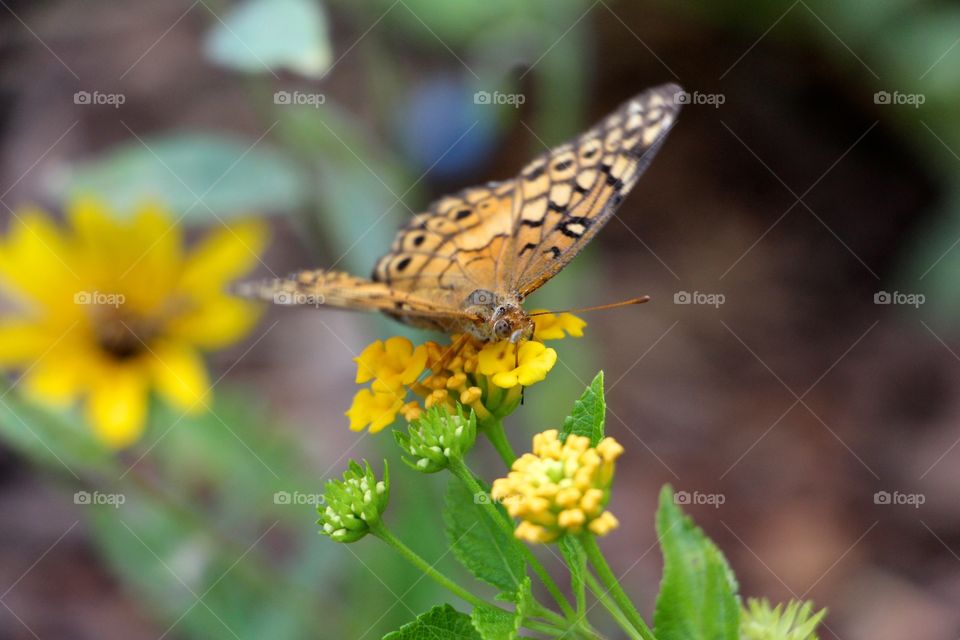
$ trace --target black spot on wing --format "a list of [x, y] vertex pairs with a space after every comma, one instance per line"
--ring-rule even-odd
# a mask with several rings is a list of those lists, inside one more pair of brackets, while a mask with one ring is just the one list
[[526, 252], [530, 250], [536, 249], [537, 245], [534, 243], [526, 243], [519, 253], [521, 256]]

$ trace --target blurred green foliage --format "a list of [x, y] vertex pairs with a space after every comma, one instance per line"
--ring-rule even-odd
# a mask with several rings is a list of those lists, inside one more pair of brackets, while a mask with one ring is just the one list
[[65, 184], [56, 181], [52, 186], [58, 198], [68, 201], [79, 196], [92, 196], [105, 201], [118, 213], [136, 211], [145, 200], [159, 202], [188, 224], [210, 224], [220, 218], [295, 210], [306, 202], [307, 186], [304, 172], [286, 155], [265, 145], [228, 135], [201, 132], [197, 133], [178, 133], [132, 141], [108, 151], [100, 157], [80, 165], [67, 172]]

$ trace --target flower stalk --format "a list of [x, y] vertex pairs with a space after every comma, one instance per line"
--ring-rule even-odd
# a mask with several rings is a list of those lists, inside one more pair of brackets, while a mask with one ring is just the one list
[[[532, 569], [547, 589], [553, 599], [568, 618], [572, 618], [576, 613], [556, 583], [539, 560], [526, 545], [515, 543]], [[458, 461], [450, 465], [451, 472], [465, 484], [474, 495], [487, 493], [476, 479], [474, 475], [462, 461]], [[481, 503], [491, 521], [505, 531], [512, 541], [514, 540], [512, 523], [489, 499]]]
[[590, 533], [584, 533], [578, 537], [586, 553], [588, 560], [595, 570], [602, 586], [611, 597], [633, 627], [644, 640], [655, 640], [653, 633], [647, 625], [620, 584], [605, 558], [597, 543], [594, 535]]
[[422, 557], [407, 546], [389, 531], [382, 521], [378, 521], [375, 525], [371, 526], [370, 533], [390, 546], [409, 562], [440, 585], [463, 600], [477, 607], [484, 607], [499, 608], [494, 605], [488, 603], [465, 589], [436, 569]]

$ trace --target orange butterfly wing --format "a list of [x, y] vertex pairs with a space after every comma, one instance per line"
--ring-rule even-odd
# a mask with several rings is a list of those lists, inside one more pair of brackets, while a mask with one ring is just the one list
[[678, 85], [668, 84], [642, 92], [585, 133], [531, 161], [515, 179], [470, 188], [438, 200], [398, 232], [389, 252], [378, 261], [370, 280], [335, 271], [303, 271], [285, 279], [243, 285], [240, 293], [285, 304], [324, 304], [349, 309], [380, 310], [414, 325], [459, 333], [480, 319], [465, 311], [470, 294], [477, 289], [503, 296], [524, 297], [544, 284], [573, 259], [608, 220], [647, 167], [676, 118], [680, 108]]
[[528, 295], [544, 284], [572, 260], [608, 221], [649, 164], [675, 121], [680, 108], [678, 96], [681, 90], [678, 85], [668, 84], [651, 89], [628, 101], [594, 127], [571, 142], [551, 150], [527, 165], [519, 176], [521, 203], [518, 207], [520, 216], [515, 225], [513, 247], [516, 265], [509, 288], [522, 296]]
[[379, 260], [372, 279], [402, 290], [440, 300], [455, 308], [462, 308], [468, 295], [477, 288], [503, 295], [526, 296], [559, 272], [605, 224], [649, 164], [679, 113], [678, 86], [669, 84], [649, 90], [632, 99], [581, 136], [546, 153], [529, 163], [516, 179], [472, 188], [439, 200], [399, 231], [389, 252]]

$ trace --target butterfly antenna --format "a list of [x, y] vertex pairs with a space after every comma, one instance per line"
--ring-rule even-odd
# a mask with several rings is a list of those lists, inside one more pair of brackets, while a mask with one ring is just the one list
[[556, 311], [543, 311], [531, 313], [528, 315], [533, 316], [550, 314], [569, 313], [577, 313], [612, 309], [645, 303], [652, 299], [647, 295], [618, 302], [595, 306], [569, 309]]

